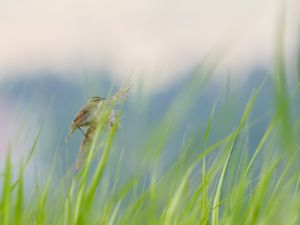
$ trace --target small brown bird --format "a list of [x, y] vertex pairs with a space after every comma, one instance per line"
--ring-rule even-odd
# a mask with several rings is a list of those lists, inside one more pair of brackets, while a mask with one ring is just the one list
[[82, 132], [82, 128], [89, 126], [93, 121], [96, 117], [96, 115], [95, 115], [97, 111], [101, 106], [101, 105], [105, 99], [106, 98], [103, 98], [95, 96], [95, 97], [90, 98], [85, 106], [81, 108], [77, 115], [75, 117], [70, 127], [70, 131], [67, 137], [66, 142], [67, 142], [73, 133], [78, 129], [85, 135], [83, 131]]
[[[73, 133], [78, 129], [81, 131], [84, 136], [85, 136], [85, 134], [82, 130], [82, 128], [89, 127], [93, 122], [94, 124], [97, 120], [99, 111], [101, 110], [101, 106], [102, 106], [106, 99], [107, 98], [103, 98], [95, 96], [95, 97], [90, 98], [85, 106], [80, 109], [80, 110], [73, 121], [70, 127], [70, 131], [66, 139], [66, 143], [67, 142]], [[128, 95], [130, 88], [125, 86], [109, 98], [107, 99], [108, 103], [106, 104], [115, 106], [116, 104], [120, 103], [126, 99]], [[109, 122], [109, 126], [112, 126], [112, 124], [115, 119], [116, 114], [113, 110], [108, 118]]]

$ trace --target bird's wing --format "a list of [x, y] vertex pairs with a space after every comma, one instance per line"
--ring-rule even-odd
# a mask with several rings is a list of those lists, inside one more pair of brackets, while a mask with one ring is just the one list
[[76, 129], [81, 126], [82, 126], [82, 125], [86, 120], [89, 115], [90, 107], [86, 106], [82, 108], [75, 117], [71, 125], [71, 127], [75, 128]]
[[68, 141], [71, 136], [75, 131], [75, 130], [83, 125], [87, 118], [89, 113], [88, 113], [90, 109], [86, 106], [87, 107], [83, 107], [78, 113], [75, 117], [71, 124], [69, 133], [66, 139], [66, 143]]

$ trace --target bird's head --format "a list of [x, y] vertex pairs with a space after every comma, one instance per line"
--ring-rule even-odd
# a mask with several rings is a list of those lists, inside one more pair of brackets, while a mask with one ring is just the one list
[[98, 103], [106, 99], [101, 97], [95, 96], [90, 98], [89, 98], [88, 102], [91, 103]]

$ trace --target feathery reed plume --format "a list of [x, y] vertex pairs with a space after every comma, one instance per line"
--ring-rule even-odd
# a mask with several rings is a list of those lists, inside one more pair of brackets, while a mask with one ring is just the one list
[[[81, 131], [83, 135], [85, 135], [83, 131], [82, 130], [82, 128], [87, 128], [92, 124], [97, 123], [98, 120], [101, 112], [103, 110], [102, 107], [105, 101], [109, 101], [107, 103], [107, 107], [113, 107], [125, 101], [128, 97], [129, 92], [131, 88], [131, 86], [126, 83], [125, 85], [118, 90], [115, 94], [108, 98], [103, 98], [95, 96], [95, 97], [90, 98], [85, 106], [81, 108], [77, 115], [75, 117], [70, 127], [70, 130], [68, 136], [67, 134], [66, 142], [67, 142], [73, 133], [78, 129]], [[112, 111], [111, 115], [107, 118], [112, 121], [115, 120], [115, 116], [116, 112]]]
[[89, 149], [91, 148], [91, 144], [92, 144], [95, 133], [97, 128], [96, 124], [91, 124], [87, 131], [85, 136], [81, 144], [78, 155], [76, 161], [74, 171], [73, 178], [76, 178], [81, 170], [83, 166], [85, 164]]
[[[78, 129], [83, 133], [84, 137], [83, 141], [82, 141], [76, 161], [72, 180], [77, 179], [79, 176], [80, 172], [86, 163], [86, 160], [90, 149], [93, 142], [96, 137], [97, 129], [101, 121], [101, 120], [105, 119], [103, 126], [103, 130], [107, 131], [111, 130], [116, 122], [117, 112], [114, 108], [115, 106], [124, 102], [128, 97], [129, 92], [131, 88], [127, 83], [122, 87], [114, 94], [108, 98], [94, 97], [90, 98], [85, 106], [81, 108], [79, 112], [75, 117], [71, 125], [69, 133], [66, 140], [67, 141], [74, 132]], [[82, 128], [87, 128], [86, 134], [82, 130]]]

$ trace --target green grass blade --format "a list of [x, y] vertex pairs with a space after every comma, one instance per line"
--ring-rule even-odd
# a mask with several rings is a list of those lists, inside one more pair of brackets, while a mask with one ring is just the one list
[[176, 216], [176, 212], [180, 203], [180, 199], [187, 184], [190, 176], [194, 168], [192, 167], [190, 167], [186, 173], [182, 178], [180, 183], [176, 191], [173, 196], [173, 197], [166, 210], [164, 223], [165, 225], [169, 225], [174, 224], [174, 219]]
[[2, 191], [1, 212], [0, 210], [1, 216], [1, 224], [4, 225], [10, 225], [11, 223], [11, 203], [12, 195], [10, 185], [11, 187], [12, 171], [11, 158], [11, 154], [9, 150], [6, 156], [5, 165], [4, 177]]
[[231, 158], [233, 150], [235, 146], [241, 130], [250, 114], [251, 111], [254, 105], [262, 87], [262, 85], [256, 92], [255, 94], [248, 104], [246, 108], [243, 116], [240, 122], [237, 132], [236, 132], [227, 154], [226, 160], [225, 162], [219, 178], [215, 195], [213, 203], [213, 208], [211, 217], [211, 221], [212, 225], [218, 225], [219, 223], [219, 211], [221, 198], [221, 194], [225, 177], [229, 162]]
[[15, 225], [17, 225], [21, 224], [23, 215], [23, 206], [24, 196], [23, 198], [24, 192], [24, 183], [23, 179], [24, 168], [22, 162], [19, 168], [19, 172], [18, 176], [19, 176], [17, 187], [17, 193], [15, 211]]

